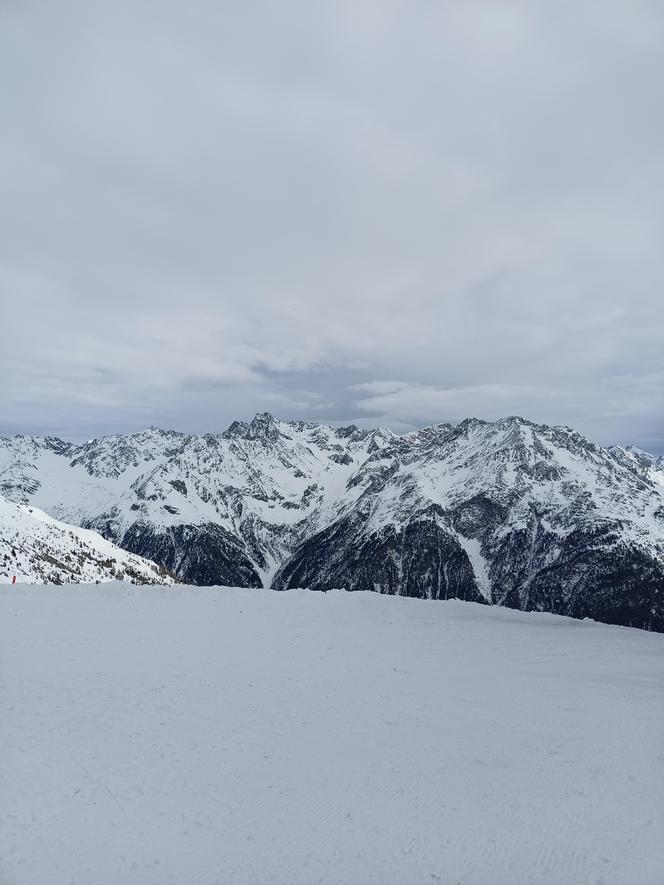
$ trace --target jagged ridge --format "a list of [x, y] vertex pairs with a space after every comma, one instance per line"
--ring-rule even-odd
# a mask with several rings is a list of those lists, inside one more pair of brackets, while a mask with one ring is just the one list
[[569, 428], [538, 425], [516, 416], [492, 423], [470, 418], [458, 425], [440, 424], [398, 437], [386, 428], [371, 430], [278, 420], [264, 412], [249, 422], [234, 422], [224, 433], [199, 436], [150, 429], [136, 435], [107, 437], [78, 447], [52, 438], [17, 437], [0, 443], [0, 490], [16, 500], [30, 501], [70, 523], [92, 527], [129, 550], [149, 556], [192, 583], [257, 586], [366, 589], [432, 598], [458, 597], [526, 609], [545, 610], [664, 630], [664, 464], [636, 449], [599, 447]]

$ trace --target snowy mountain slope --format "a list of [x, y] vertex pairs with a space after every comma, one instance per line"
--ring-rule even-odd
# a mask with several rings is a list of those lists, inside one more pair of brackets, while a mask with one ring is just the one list
[[455, 428], [442, 426], [421, 444], [411, 438], [409, 450], [401, 439], [374, 457], [352, 481], [363, 490], [333, 524], [305, 541], [275, 577], [276, 586], [346, 587], [420, 596], [483, 600], [517, 608], [543, 610], [662, 629], [664, 625], [664, 494], [648, 476], [568, 429], [538, 426], [517, 417], [493, 423], [469, 419]]
[[57, 521], [40, 510], [0, 498], [0, 582], [8, 582], [14, 575], [20, 581], [62, 584], [72, 582], [95, 582], [121, 580], [139, 584], [169, 584], [173, 582], [163, 568], [119, 548], [93, 531], [79, 528]]
[[651, 481], [664, 486], [664, 456], [657, 457], [634, 446], [615, 446], [610, 449], [613, 455], [624, 463], [630, 465]]
[[664, 636], [594, 623], [452, 601], [433, 604], [369, 593], [308, 593], [174, 587], [166, 592], [116, 585], [68, 586], [55, 593], [36, 586], [0, 587], [0, 637], [3, 703], [0, 728], [3, 823], [0, 829], [0, 880], [7, 885], [337, 885], [599, 885], [661, 885], [664, 855], [660, 824], [664, 813], [663, 729]]
[[20, 437], [0, 440], [0, 491], [17, 501], [30, 502], [63, 520], [95, 529], [124, 548], [161, 563], [187, 581], [202, 584], [319, 588], [342, 587], [433, 598], [458, 598], [664, 629], [664, 485], [658, 479], [662, 464], [632, 449], [598, 447], [569, 428], [544, 426], [514, 417], [491, 423], [470, 418], [456, 426], [440, 424], [397, 437], [390, 431], [280, 421], [261, 413], [250, 423], [234, 422], [224, 434], [197, 436], [151, 429], [138, 434], [102, 438], [78, 447], [58, 440]]
[[274, 572], [306, 533], [325, 523], [329, 506], [345, 493], [347, 480], [369, 455], [393, 436], [388, 430], [368, 431], [294, 422], [278, 422], [270, 415], [259, 415], [249, 424], [234, 423], [223, 435], [188, 436], [154, 429], [128, 436], [107, 437], [75, 448], [49, 439], [18, 437], [0, 440], [0, 492], [19, 502], [30, 502], [65, 521], [94, 528], [126, 548], [163, 563], [189, 582], [254, 586], [268, 585]]

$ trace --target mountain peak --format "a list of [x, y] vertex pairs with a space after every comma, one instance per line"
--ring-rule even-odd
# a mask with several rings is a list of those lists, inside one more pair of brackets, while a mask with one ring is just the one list
[[[386, 428], [363, 429], [281, 420], [261, 411], [248, 421], [234, 422], [222, 435], [174, 435], [158, 430], [107, 437], [85, 446], [60, 449], [61, 442], [32, 438], [3, 440], [0, 494], [14, 501], [39, 503], [58, 518], [96, 529], [129, 551], [148, 557], [193, 583], [256, 587], [337, 587], [440, 598], [455, 598], [589, 617], [664, 630], [664, 469], [634, 450], [599, 448], [575, 431], [538, 424], [513, 416], [491, 421], [469, 418], [457, 425], [440, 424], [399, 437]], [[80, 548], [76, 537], [72, 544], [54, 540], [46, 560], [34, 546], [27, 559], [46, 578], [78, 574]], [[0, 566], [14, 565], [11, 549], [0, 552]], [[5, 521], [7, 538], [12, 539], [14, 512]]]
[[273, 415], [269, 412], [265, 411], [266, 412], [257, 412], [254, 418], [250, 424], [276, 423], [276, 420]]
[[276, 439], [280, 434], [278, 423], [272, 414], [268, 412], [257, 413], [250, 423], [243, 421], [233, 421], [226, 431], [222, 432], [222, 437], [227, 438], [256, 439]]
[[246, 422], [234, 420], [225, 431], [222, 432], [221, 436], [226, 439], [239, 438], [245, 438], [249, 428], [249, 424]]
[[279, 435], [279, 429], [277, 421], [271, 413], [266, 412], [256, 414], [249, 426], [249, 438], [255, 439], [259, 438], [276, 439]]

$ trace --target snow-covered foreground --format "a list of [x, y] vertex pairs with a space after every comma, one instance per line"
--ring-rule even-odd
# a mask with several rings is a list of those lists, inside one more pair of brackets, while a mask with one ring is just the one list
[[4, 885], [233, 885], [267, 883], [492, 883], [660, 883], [664, 881], [664, 635], [458, 602], [431, 602], [367, 594], [256, 591], [201, 588], [140, 588], [114, 585], [2, 588], [0, 595], [2, 709], [0, 717], [1, 881]]

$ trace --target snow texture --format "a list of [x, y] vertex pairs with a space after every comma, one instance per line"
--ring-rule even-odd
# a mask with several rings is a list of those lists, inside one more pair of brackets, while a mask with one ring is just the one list
[[20, 581], [61, 584], [69, 582], [110, 581], [119, 578], [134, 583], [168, 584], [173, 582], [164, 569], [141, 557], [128, 553], [102, 537], [96, 532], [72, 526], [56, 520], [37, 508], [17, 504], [0, 497], [0, 583], [10, 580], [15, 576]]
[[654, 885], [663, 881], [664, 734], [664, 636], [638, 630], [456, 601], [431, 602], [363, 593], [132, 587], [118, 583], [96, 586], [0, 587], [2, 668], [0, 881], [7, 885], [220, 885], [309, 885], [313, 883], [428, 883], [432, 885], [575, 885]]

